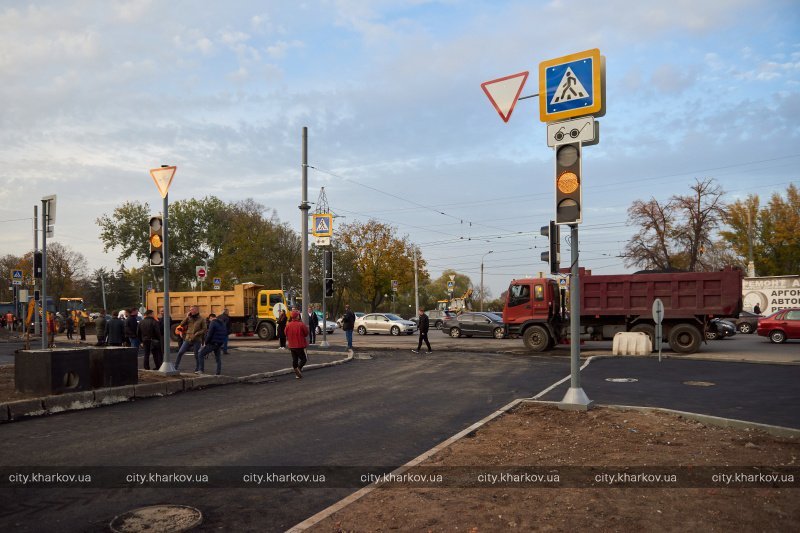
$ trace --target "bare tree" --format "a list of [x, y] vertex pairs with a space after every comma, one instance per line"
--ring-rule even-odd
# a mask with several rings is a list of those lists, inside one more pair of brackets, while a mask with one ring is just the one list
[[671, 200], [676, 210], [680, 213], [684, 223], [676, 228], [673, 237], [677, 245], [688, 257], [688, 270], [693, 271], [702, 270], [703, 262], [701, 256], [706, 250], [710, 250], [714, 244], [711, 237], [719, 227], [725, 214], [726, 205], [722, 200], [725, 191], [711, 178], [706, 178], [702, 180], [697, 179], [695, 184], [691, 188], [692, 193], [684, 196], [673, 196]]
[[625, 248], [624, 254], [626, 266], [636, 266], [646, 269], [652, 269], [667, 270], [675, 268], [675, 254], [672, 250], [670, 240], [674, 230], [675, 209], [671, 202], [662, 205], [655, 198], [651, 198], [647, 203], [640, 200], [635, 201], [628, 210], [628, 224], [640, 227], [639, 231], [633, 236]]

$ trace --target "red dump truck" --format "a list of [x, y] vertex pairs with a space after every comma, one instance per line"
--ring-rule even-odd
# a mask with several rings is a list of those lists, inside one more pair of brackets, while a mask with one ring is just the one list
[[[742, 271], [728, 267], [718, 272], [693, 272], [641, 273], [622, 275], [594, 275], [582, 268], [579, 273], [581, 308], [580, 324], [582, 337], [591, 340], [612, 339], [617, 332], [638, 331], [647, 333], [654, 340], [655, 324], [652, 314], [652, 304], [657, 297], [664, 303], [665, 315], [662, 322], [664, 336], [673, 351], [684, 354], [695, 353], [699, 348], [710, 318], [737, 317], [742, 308]], [[507, 334], [521, 336], [526, 346], [532, 351], [541, 352], [567, 340], [570, 330], [567, 301], [556, 280], [547, 278], [513, 280], [509, 288], [503, 314]]]

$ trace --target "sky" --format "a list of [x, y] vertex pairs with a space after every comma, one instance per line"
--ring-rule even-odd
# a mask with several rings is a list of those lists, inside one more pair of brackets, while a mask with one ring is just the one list
[[508, 124], [503, 122], [481, 89], [483, 82], [529, 70], [522, 96], [538, 93], [538, 63], [597, 47], [606, 60], [606, 113], [600, 121], [600, 144], [583, 148], [584, 212], [580, 229], [580, 264], [598, 274], [628, 272], [619, 254], [634, 230], [626, 225], [628, 208], [635, 201], [687, 193], [696, 179], [713, 178], [724, 188], [729, 203], [755, 193], [763, 200], [800, 182], [800, 3], [795, 0], [551, 1], [368, 0], [288, 1], [90, 0], [0, 1], [0, 254], [22, 255], [33, 248], [32, 212], [43, 196], [57, 194], [55, 240], [84, 254], [91, 269], [117, 267], [116, 252], [103, 252], [95, 219], [127, 201], [148, 202], [155, 214], [162, 203], [148, 170], [166, 163], [177, 166], [169, 201], [214, 195], [228, 202], [254, 198], [300, 231], [302, 127], [309, 127], [309, 200], [315, 203], [323, 186], [337, 225], [373, 219], [390, 224], [420, 248], [433, 278], [449, 267], [470, 276], [477, 287], [483, 261], [485, 286], [496, 298], [514, 278], [535, 275], [548, 268], [539, 258], [548, 241], [538, 232], [554, 215], [554, 152], [546, 144], [546, 124], [540, 121], [537, 97], [519, 101]]

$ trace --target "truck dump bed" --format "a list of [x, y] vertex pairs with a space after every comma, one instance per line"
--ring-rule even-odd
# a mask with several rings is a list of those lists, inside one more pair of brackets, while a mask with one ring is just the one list
[[721, 271], [709, 272], [647, 273], [620, 275], [594, 275], [581, 273], [581, 314], [588, 316], [632, 316], [651, 317], [653, 300], [659, 298], [664, 303], [665, 318], [676, 318], [700, 315], [737, 316], [742, 307], [742, 271], [730, 268]]
[[[227, 308], [231, 318], [242, 318], [256, 315], [257, 293], [265, 286], [252, 283], [234, 285], [234, 290], [230, 291], [210, 290], [211, 291], [174, 292], [170, 291], [170, 318], [175, 319], [180, 319], [186, 316], [190, 308], [194, 305], [198, 306], [202, 315], [206, 316], [210, 313], [220, 314], [223, 308]], [[147, 308], [154, 310], [157, 314], [163, 307], [163, 292], [147, 291]]]

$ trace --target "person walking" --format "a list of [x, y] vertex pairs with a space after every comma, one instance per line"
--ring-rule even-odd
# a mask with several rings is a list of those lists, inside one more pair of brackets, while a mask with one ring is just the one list
[[107, 325], [106, 309], [102, 309], [99, 315], [95, 321], [95, 326], [97, 341], [97, 346], [101, 346], [105, 345], [106, 339], [106, 323]]
[[79, 312], [78, 319], [78, 326], [80, 338], [81, 342], [86, 340], [86, 318], [83, 312]]
[[[184, 353], [191, 348], [196, 356], [200, 350], [203, 339], [206, 332], [206, 321], [201, 317], [198, 306], [192, 306], [186, 317], [179, 325], [185, 333], [184, 340], [179, 348], [175, 364], [176, 371], [178, 370], [181, 359]], [[197, 366], [195, 371], [200, 370]]]
[[112, 315], [111, 319], [107, 321], [105, 335], [108, 346], [122, 346], [125, 338], [125, 324], [122, 318], [125, 314], [121, 311], [116, 317]]
[[213, 351], [215, 355], [216, 363], [216, 375], [220, 375], [222, 366], [221, 357], [221, 349], [227, 335], [227, 329], [223, 322], [212, 312], [209, 316], [209, 327], [205, 336], [205, 345], [196, 356], [198, 370], [195, 371], [196, 374], [204, 374], [204, 362], [206, 355]]
[[68, 309], [67, 313], [66, 320], [65, 328], [66, 326], [66, 335], [68, 340], [73, 340], [74, 326], [74, 321]]
[[307, 338], [309, 333], [309, 328], [302, 322], [300, 311], [293, 311], [291, 320], [286, 327], [286, 337], [288, 345], [292, 355], [293, 368], [297, 379], [302, 379], [302, 369], [308, 360], [304, 349], [308, 346]]
[[352, 344], [354, 325], [356, 319], [355, 315], [351, 310], [349, 304], [345, 304], [345, 311], [342, 320], [342, 328], [345, 334], [347, 342], [347, 349], [351, 351], [353, 347]]
[[317, 327], [319, 326], [319, 319], [311, 306], [308, 306], [308, 322], [309, 338], [310, 344], [315, 344]]
[[138, 322], [138, 311], [136, 308], [132, 308], [129, 313], [127, 318], [125, 321], [125, 334], [129, 342], [130, 346], [139, 349]]
[[228, 338], [231, 332], [231, 322], [229, 314], [227, 308], [223, 308], [222, 312], [217, 318], [225, 327], [226, 335], [223, 343], [222, 344], [222, 353], [226, 355], [228, 354]]
[[162, 336], [158, 321], [154, 318], [152, 310], [146, 310], [142, 321], [137, 330], [138, 339], [144, 351], [143, 366], [144, 369], [150, 370], [150, 355], [152, 351], [154, 365], [154, 369], [159, 369], [163, 361], [161, 345]]
[[277, 329], [277, 333], [279, 341], [279, 349], [284, 350], [286, 349], [286, 332], [285, 332], [288, 320], [288, 318], [285, 310], [281, 308], [277, 322], [278, 325]]
[[418, 310], [419, 315], [418, 324], [419, 335], [418, 346], [416, 350], [412, 350], [413, 353], [420, 353], [423, 341], [424, 341], [427, 347], [427, 354], [433, 353], [428, 339], [429, 323], [429, 317], [425, 313], [423, 307]]

